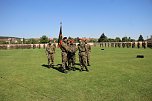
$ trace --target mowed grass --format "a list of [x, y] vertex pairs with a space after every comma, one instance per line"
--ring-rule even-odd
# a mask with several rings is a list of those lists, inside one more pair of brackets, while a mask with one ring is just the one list
[[[4, 50], [0, 50], [0, 101], [152, 101], [152, 49], [140, 49], [134, 48], [136, 49], [128, 48], [106, 48], [102, 51], [100, 47], [92, 47], [91, 58], [91, 66], [87, 68], [89, 68], [90, 72], [71, 71], [67, 74], [62, 73], [55, 69], [49, 69], [41, 65], [47, 65], [47, 59], [45, 54], [44, 49], [32, 49]], [[61, 64], [61, 53], [60, 49], [56, 49], [55, 60], [55, 64]], [[145, 56], [145, 58], [136, 58], [137, 54], [141, 54]], [[78, 54], [77, 56], [77, 63], [78, 61]], [[78, 65], [75, 67], [80, 68]]]

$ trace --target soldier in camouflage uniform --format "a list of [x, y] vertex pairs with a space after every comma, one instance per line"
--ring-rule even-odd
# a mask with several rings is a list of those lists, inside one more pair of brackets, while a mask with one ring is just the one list
[[87, 42], [87, 40], [85, 40], [86, 50], [87, 48], [86, 52], [87, 64], [89, 67], [90, 65], [90, 57], [91, 47]]
[[140, 47], [140, 45], [139, 40], [137, 44], [138, 50]]
[[69, 51], [67, 43], [67, 38], [65, 37], [64, 36], [63, 41], [60, 48], [62, 52], [61, 54], [62, 58], [62, 62], [63, 72], [67, 73], [66, 69], [67, 65], [67, 60], [68, 62], [67, 55], [68, 51]]
[[[46, 52], [48, 59], [48, 65], [50, 69], [50, 65], [52, 67], [54, 63], [54, 59], [55, 49], [57, 47], [53, 47], [55, 46], [51, 44], [53, 43], [49, 42], [46, 48]], [[51, 62], [51, 63], [50, 64], [50, 62]]]
[[70, 70], [74, 70], [75, 72], [75, 62], [76, 58], [75, 54], [77, 50], [76, 45], [75, 43], [74, 45], [74, 40], [70, 40], [70, 45], [68, 55], [68, 66]]
[[142, 41], [142, 46], [145, 50], [146, 47], [146, 45], [145, 41]]
[[125, 43], [123, 41], [122, 46], [124, 49], [125, 47]]
[[78, 44], [79, 55], [79, 59], [81, 68], [80, 72], [81, 70], [82, 72], [85, 66], [86, 71], [89, 71], [86, 64], [86, 59], [87, 61], [86, 56], [86, 51], [87, 49], [84, 41], [83, 40], [79, 40], [80, 44]]
[[132, 42], [132, 48], [136, 47], [135, 46], [135, 42]]

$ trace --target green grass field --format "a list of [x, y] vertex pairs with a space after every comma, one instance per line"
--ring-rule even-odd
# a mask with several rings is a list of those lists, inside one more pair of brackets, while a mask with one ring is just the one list
[[[105, 50], [101, 50], [101, 48], [97, 47], [92, 47], [91, 60], [91, 65], [89, 68], [90, 72], [71, 71], [67, 74], [62, 73], [55, 69], [49, 69], [42, 65], [47, 65], [47, 59], [45, 54], [44, 49], [32, 49], [4, 50], [0, 50], [0, 101], [152, 101], [152, 49], [140, 49], [134, 48], [136, 49], [126, 48], [105, 48]], [[57, 48], [55, 56], [55, 64], [61, 64], [61, 50]], [[143, 54], [146, 58], [135, 58], [139, 54]], [[78, 65], [75, 67], [80, 68]], [[77, 58], [78, 61], [78, 55]]]

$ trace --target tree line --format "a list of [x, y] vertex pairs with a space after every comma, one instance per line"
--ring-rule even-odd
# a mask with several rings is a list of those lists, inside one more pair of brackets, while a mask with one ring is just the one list
[[[132, 39], [131, 37], [123, 37], [122, 39], [119, 37], [114, 38], [116, 39], [108, 38], [103, 32], [98, 40], [98, 42], [134, 42], [135, 40], [136, 39]], [[144, 39], [142, 35], [140, 35], [137, 41], [144, 41]]]

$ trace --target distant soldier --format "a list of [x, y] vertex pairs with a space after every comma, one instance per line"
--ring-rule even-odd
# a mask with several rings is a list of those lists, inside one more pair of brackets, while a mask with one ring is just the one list
[[140, 43], [138, 41], [137, 46], [139, 50], [140, 47]]
[[117, 47], [117, 43], [115, 43], [115, 49]]
[[103, 48], [103, 41], [101, 44]]
[[87, 49], [85, 44], [83, 40], [79, 40], [80, 44], [78, 44], [79, 55], [79, 59], [81, 68], [80, 72], [81, 70], [82, 72], [85, 66], [86, 71], [89, 71], [86, 64], [86, 51]]
[[105, 45], [106, 48], [106, 43], [104, 43]]
[[85, 40], [85, 44], [87, 49], [86, 52], [87, 61], [87, 65], [90, 66], [90, 57], [91, 49], [91, 45], [87, 43], [87, 40]]
[[145, 49], [146, 48], [146, 44], [144, 40], [142, 43], [142, 47]]
[[108, 47], [110, 47], [110, 43], [108, 41]]
[[70, 70], [74, 70], [75, 72], [75, 64], [76, 58], [75, 54], [77, 50], [76, 45], [75, 43], [74, 45], [74, 40], [70, 40], [70, 45], [68, 53], [68, 66]]
[[118, 46], [120, 49], [121, 45], [120, 42], [118, 42]]
[[67, 37], [65, 37], [64, 36], [63, 41], [60, 47], [60, 48], [62, 52], [61, 54], [62, 58], [62, 64], [63, 72], [67, 73], [66, 69], [67, 65], [67, 53], [69, 49], [68, 48], [67, 41]]
[[129, 47], [129, 42], [126, 43], [127, 47], [128, 49]]
[[111, 43], [111, 47], [114, 47], [114, 43]]
[[[54, 63], [54, 58], [55, 50], [56, 46], [55, 48], [53, 44], [52, 46], [51, 40], [47, 45], [46, 49], [46, 53], [48, 58], [48, 65], [50, 69], [50, 65], [52, 67]], [[50, 62], [51, 62], [51, 63], [50, 64]]]
[[123, 49], [125, 47], [125, 43], [123, 41], [122, 45]]
[[135, 42], [132, 43], [132, 48], [136, 47], [135, 46]]

